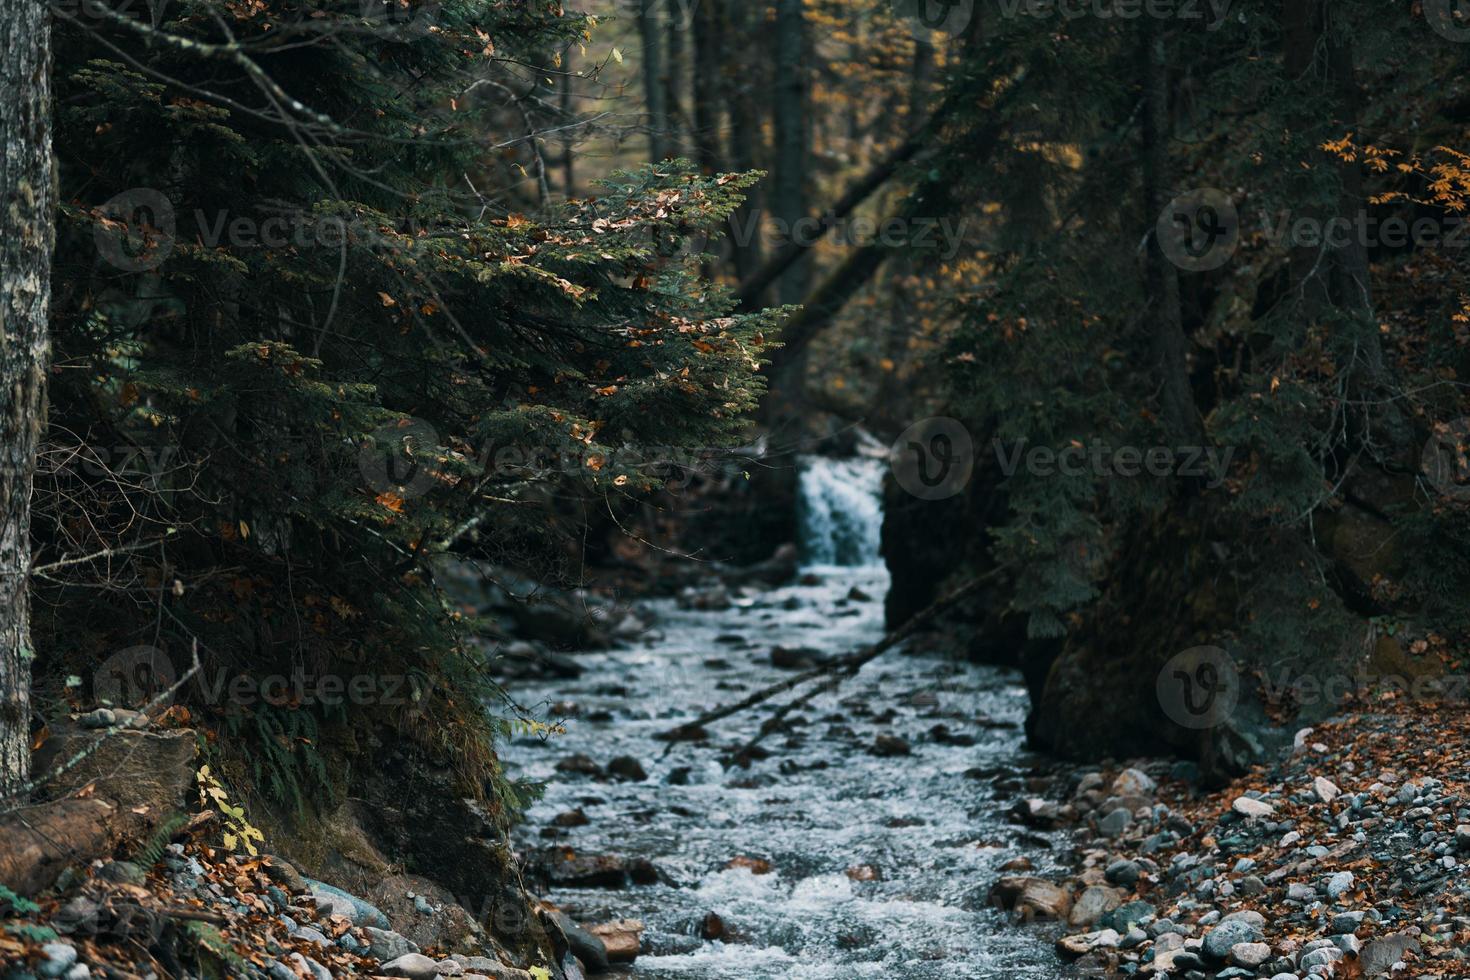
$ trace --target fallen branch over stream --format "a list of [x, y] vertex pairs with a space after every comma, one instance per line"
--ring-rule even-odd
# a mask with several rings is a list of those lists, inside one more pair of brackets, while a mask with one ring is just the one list
[[865, 665], [910, 637], [932, 619], [982, 587], [994, 581], [1009, 569], [1009, 564], [1003, 564], [944, 595], [871, 646], [804, 672], [792, 678], [759, 690], [738, 701], [710, 711], [691, 721], [659, 734], [657, 738], [672, 742], [702, 739], [707, 736], [705, 726], [760, 704], [813, 680], [825, 678], [825, 683], [778, 711], [773, 721], [777, 721], [795, 705], [807, 702], [820, 693], [833, 689], [855, 674]]

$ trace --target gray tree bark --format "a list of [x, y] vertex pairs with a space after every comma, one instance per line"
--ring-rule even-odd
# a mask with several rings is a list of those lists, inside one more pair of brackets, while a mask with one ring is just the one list
[[30, 670], [33, 653], [29, 622], [30, 504], [36, 452], [45, 417], [45, 384], [49, 355], [48, 322], [51, 254], [54, 241], [50, 103], [51, 62], [48, 7], [44, 0], [0, 0], [0, 90], [7, 94], [0, 101], [0, 220], [4, 229], [0, 239], [0, 799], [12, 794], [29, 779]]

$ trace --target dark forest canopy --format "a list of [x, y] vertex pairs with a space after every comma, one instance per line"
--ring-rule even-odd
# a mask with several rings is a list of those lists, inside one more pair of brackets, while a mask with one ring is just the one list
[[[445, 590], [460, 560], [482, 563], [510, 592], [667, 593], [711, 561], [768, 559], [793, 539], [795, 453], [852, 445], [851, 429], [964, 455], [964, 481], [942, 496], [887, 481], [884, 538], [890, 627], [977, 575], [987, 583], [944, 623], [956, 649], [1022, 667], [1031, 699], [1031, 742], [1066, 757], [1179, 752], [1223, 779], [1335, 705], [1256, 705], [1206, 732], [1176, 723], [1153, 686], [1160, 668], [1183, 649], [1221, 647], [1251, 676], [1276, 666], [1430, 674], [1458, 671], [1470, 630], [1470, 230], [1470, 25], [1448, 1], [657, 0], [60, 1], [47, 19], [35, 0], [0, 0], [7, 107], [0, 110], [7, 243], [0, 251], [0, 690], [0, 787], [28, 792], [25, 746], [80, 709], [169, 693], [171, 723], [199, 732], [212, 766], [242, 798], [308, 819], [353, 796], [381, 743], [439, 758], [503, 834], [536, 793], [501, 773], [496, 739], [550, 729], [548, 712], [506, 696], [488, 650], [514, 637]], [[396, 677], [401, 698], [224, 697], [229, 684], [279, 675]]]

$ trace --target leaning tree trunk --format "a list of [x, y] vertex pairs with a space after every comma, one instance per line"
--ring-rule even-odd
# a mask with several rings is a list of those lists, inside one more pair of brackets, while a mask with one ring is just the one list
[[43, 423], [49, 342], [47, 326], [50, 286], [50, 258], [53, 244], [50, 106], [50, 54], [48, 10], [45, 0], [0, 0], [0, 90], [8, 93], [0, 103], [0, 204], [4, 209], [4, 234], [0, 238], [0, 799], [23, 786], [29, 775], [30, 666], [32, 658], [27, 584], [30, 554], [30, 500], [36, 448]]

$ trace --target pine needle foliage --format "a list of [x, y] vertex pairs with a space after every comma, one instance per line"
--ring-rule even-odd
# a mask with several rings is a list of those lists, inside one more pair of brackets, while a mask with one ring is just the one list
[[[536, 179], [538, 136], [527, 133], [523, 104], [545, 86], [560, 47], [591, 43], [593, 20], [547, 0], [453, 0], [440, 4], [182, 1], [155, 10], [57, 21], [55, 139], [61, 184], [50, 455], [97, 465], [55, 465], [43, 473], [37, 530], [45, 554], [106, 554], [40, 579], [38, 617], [57, 662], [80, 674], [119, 647], [154, 642], [181, 665], [197, 636], [210, 680], [180, 692], [229, 754], [246, 757], [258, 790], [293, 807], [340, 792], [347, 775], [322, 762], [327, 729], [383, 729], [455, 758], [467, 790], [482, 794], [499, 779], [483, 705], [497, 700], [475, 649], [435, 589], [429, 559], [470, 539], [537, 542], [529, 563], [562, 547], [544, 532], [565, 497], [637, 494], [656, 485], [644, 447], [716, 445], [736, 438], [762, 387], [756, 373], [780, 326], [777, 313], [738, 314], [684, 245], [720, 228], [756, 175], [703, 175], [683, 160], [616, 174], [587, 200], [546, 196]], [[305, 696], [236, 698], [212, 679], [295, 675], [412, 679], [413, 698]], [[115, 446], [144, 450], [119, 468]]]

